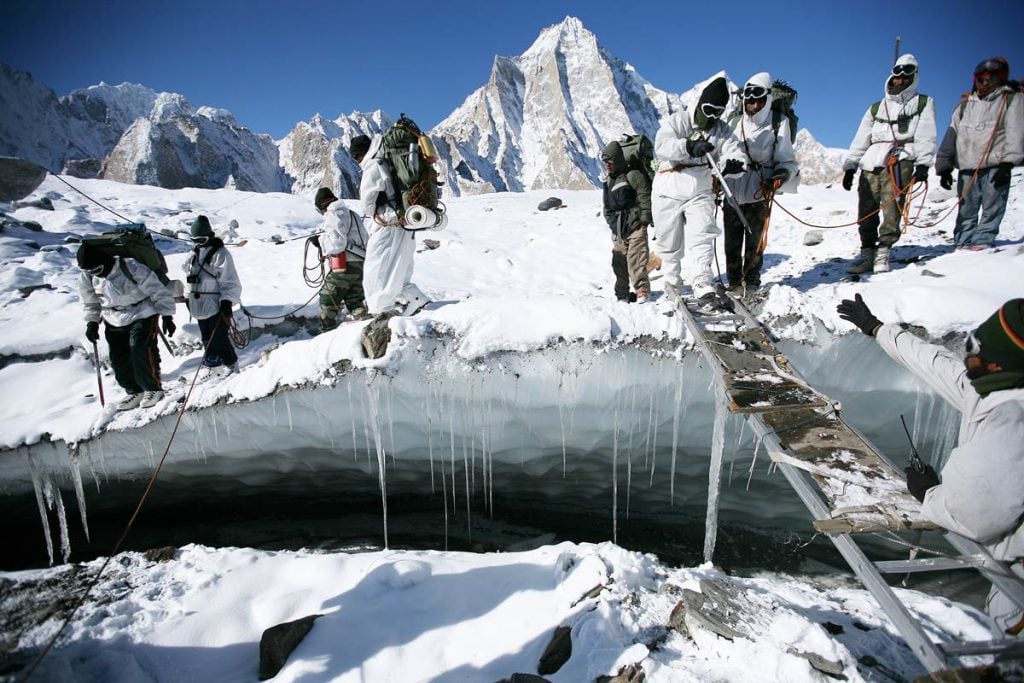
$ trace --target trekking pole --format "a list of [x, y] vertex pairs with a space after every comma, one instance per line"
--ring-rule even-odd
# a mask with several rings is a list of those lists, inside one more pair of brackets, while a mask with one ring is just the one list
[[921, 459], [908, 429], [903, 415], [901, 413], [900, 417], [905, 432], [910, 443], [911, 451], [909, 462], [910, 467], [919, 472], [924, 472], [926, 466]]
[[753, 237], [753, 231], [743, 212], [742, 211], [738, 202], [729, 188], [723, 176], [719, 167], [710, 154], [705, 156], [709, 163], [713, 173], [718, 179], [723, 192], [735, 210], [748, 235]]
[[101, 370], [98, 352], [97, 342], [93, 341], [92, 343], [94, 351], [94, 361], [96, 369], [99, 396], [101, 404], [101, 407], [105, 406], [105, 401]]
[[160, 338], [163, 342], [167, 350], [171, 356], [176, 356], [167, 339], [162, 331], [158, 331]]

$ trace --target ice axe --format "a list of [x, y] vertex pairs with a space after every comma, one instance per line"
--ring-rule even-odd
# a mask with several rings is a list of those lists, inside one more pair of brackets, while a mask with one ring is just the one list
[[753, 231], [738, 203], [725, 180], [720, 168], [709, 153], [706, 157], [714, 175], [718, 179], [723, 192], [736, 212], [748, 236], [753, 237]]
[[96, 372], [98, 387], [98, 391], [101, 404], [101, 407], [105, 406], [104, 389], [103, 390], [102, 376], [99, 358], [97, 342], [93, 341], [92, 344], [94, 352], [94, 363], [96, 368]]
[[926, 466], [920, 457], [907, 426], [903, 416], [901, 413], [900, 418], [911, 448], [911, 454], [909, 460], [909, 466], [915, 471], [920, 473], [925, 471]]

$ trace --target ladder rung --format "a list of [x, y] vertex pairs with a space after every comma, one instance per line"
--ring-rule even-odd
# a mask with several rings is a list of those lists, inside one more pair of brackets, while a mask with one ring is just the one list
[[970, 641], [950, 643], [937, 643], [938, 647], [948, 656], [956, 657], [985, 654], [995, 654], [1010, 651], [1020, 651], [1024, 654], [1024, 643], [1018, 638], [1007, 638], [1005, 639], [978, 641]]
[[879, 561], [874, 563], [881, 573], [908, 573], [965, 569], [975, 569], [984, 565], [984, 558], [976, 555], [962, 556], [939, 558], [926, 558], [910, 560]]

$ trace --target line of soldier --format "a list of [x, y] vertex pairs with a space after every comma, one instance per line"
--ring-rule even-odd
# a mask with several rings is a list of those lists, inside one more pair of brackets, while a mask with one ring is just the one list
[[[712, 163], [720, 164], [728, 188], [738, 201], [740, 213], [727, 203], [724, 211], [725, 253], [729, 290], [750, 292], [759, 288], [763, 247], [761, 235], [774, 192], [793, 191], [799, 170], [786, 117], [772, 126], [772, 77], [764, 71], [749, 78], [741, 91], [741, 115], [725, 121], [730, 94], [724, 72], [702, 83], [695, 104], [688, 103], [662, 121], [653, 146], [660, 166], [651, 184], [641, 174], [627, 172], [616, 142], [608, 145], [602, 157], [608, 176], [604, 184], [604, 214], [612, 228], [615, 293], [619, 300], [645, 302], [651, 295], [646, 263], [648, 227], [656, 226], [656, 247], [664, 270], [666, 299], [678, 303], [686, 280], [700, 309], [711, 310], [729, 306], [714, 290], [711, 268], [715, 240], [721, 232], [716, 224]], [[997, 57], [982, 61], [974, 70], [972, 91], [958, 103], [936, 156], [935, 100], [918, 92], [919, 66], [913, 54], [900, 55], [885, 82], [883, 99], [867, 108], [844, 162], [843, 188], [850, 191], [859, 168], [858, 217], [861, 251], [847, 270], [852, 274], [889, 271], [892, 247], [900, 238], [900, 220], [912, 182], [924, 182], [933, 163], [943, 189], [952, 189], [954, 168], [960, 170], [956, 191], [961, 199], [953, 233], [956, 249], [980, 250], [993, 246], [1005, 210], [1012, 167], [1024, 162], [1024, 100], [1011, 85], [1007, 60]]]

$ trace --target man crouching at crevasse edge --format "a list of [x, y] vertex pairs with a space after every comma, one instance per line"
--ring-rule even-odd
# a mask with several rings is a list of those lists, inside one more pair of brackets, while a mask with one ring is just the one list
[[[895, 324], [884, 324], [874, 316], [859, 294], [852, 300], [844, 300], [837, 306], [838, 315], [877, 339], [883, 350], [961, 412], [958, 443], [943, 466], [941, 480], [930, 465], [920, 472], [907, 467], [907, 488], [922, 503], [923, 514], [939, 526], [984, 544], [996, 559], [1011, 563], [1014, 573], [1024, 577], [1024, 378], [1024, 299], [1012, 299], [1004, 304], [968, 336], [964, 359], [940, 346], [926, 343]], [[1002, 633], [1019, 636], [1024, 627], [1021, 608], [993, 587], [985, 608]]]

